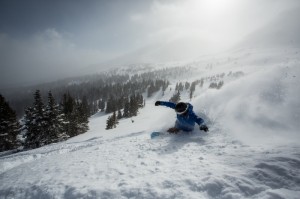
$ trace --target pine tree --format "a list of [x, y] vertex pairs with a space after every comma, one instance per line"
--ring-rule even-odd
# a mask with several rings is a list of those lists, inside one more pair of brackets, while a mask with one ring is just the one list
[[211, 82], [209, 86], [209, 88], [217, 88], [218, 86], [218, 84], [214, 82]]
[[88, 120], [90, 112], [87, 100], [84, 99], [80, 101], [76, 101], [70, 94], [65, 94], [63, 99], [63, 103], [62, 104], [66, 120], [66, 127], [67, 134], [71, 137], [81, 134], [87, 131], [88, 129]]
[[111, 128], [116, 128], [117, 124], [118, 124], [118, 120], [116, 115], [116, 111], [115, 113], [114, 111], [112, 115], [108, 117], [107, 121], [106, 125], [107, 123], [106, 128], [106, 130], [113, 129]]
[[25, 114], [24, 114], [22, 130], [24, 133], [25, 138], [24, 147], [27, 148], [36, 148], [37, 143], [36, 145], [35, 143], [36, 135], [35, 135], [33, 122], [34, 120], [34, 114], [33, 110], [35, 110], [31, 107], [27, 107], [25, 110]]
[[88, 118], [90, 115], [90, 111], [91, 113], [90, 109], [87, 99], [87, 98], [88, 97], [84, 96], [81, 103], [82, 107], [82, 110], [85, 118], [86, 116]]
[[33, 107], [30, 107], [25, 110], [24, 124], [24, 128], [26, 135], [25, 144], [25, 148], [37, 148], [42, 146], [46, 144], [47, 143], [47, 139], [46, 132], [47, 127], [45, 119], [44, 110], [45, 110], [44, 105], [42, 101], [41, 95], [39, 90], [36, 90], [35, 94], [34, 95], [34, 102]]
[[65, 120], [65, 129], [68, 135], [68, 136], [72, 137], [77, 135], [76, 117], [75, 112], [76, 103], [74, 98], [68, 93], [66, 94], [64, 94], [63, 97], [62, 108]]
[[109, 116], [106, 123], [106, 130], [112, 129], [113, 127], [113, 121], [112, 116]]
[[221, 80], [217, 85], [217, 89], [220, 89], [224, 84], [223, 80], [222, 82]]
[[0, 94], [0, 151], [2, 151], [14, 149], [18, 147], [19, 146], [19, 142], [17, 140], [17, 136], [19, 132], [19, 123], [17, 122], [16, 115], [15, 111], [11, 109], [8, 102], [6, 102], [4, 97]]
[[67, 132], [66, 127], [67, 122], [66, 119], [65, 115], [63, 113], [62, 108], [58, 105], [56, 105], [57, 107], [58, 114], [56, 120], [58, 125], [57, 125], [59, 130], [58, 131], [58, 137], [57, 135], [58, 141], [63, 141], [69, 138], [70, 137]]
[[68, 115], [72, 113], [74, 109], [75, 104], [75, 100], [71, 97], [70, 93], [65, 94], [63, 96], [63, 100], [62, 104], [63, 108], [63, 113], [66, 115]]
[[138, 108], [142, 108], [144, 105], [144, 100], [142, 95], [141, 94], [137, 94], [136, 96], [136, 100], [137, 106]]
[[107, 113], [111, 113], [117, 110], [117, 104], [115, 98], [112, 96], [111, 95], [108, 101], [107, 99], [106, 110], [105, 112]]
[[178, 86], [178, 91], [183, 91], [184, 89], [184, 87], [181, 81]]
[[99, 109], [102, 113], [105, 109], [105, 102], [102, 98], [100, 101], [99, 99], [98, 106]]
[[176, 93], [171, 97], [169, 101], [174, 103], [178, 103], [179, 102], [181, 98], [180, 97], [180, 93], [178, 89], [177, 93]]
[[128, 118], [130, 117], [130, 111], [129, 113], [130, 105], [130, 101], [129, 103], [128, 98], [126, 98], [124, 107], [123, 116], [123, 117]]
[[130, 98], [129, 114], [132, 118], [132, 116], [137, 116], [138, 110], [139, 106], [138, 108], [138, 104], [137, 97], [134, 95], [133, 94]]
[[168, 81], [164, 81], [163, 83], [162, 90], [163, 92], [166, 91], [167, 87], [168, 87], [169, 83]]
[[196, 82], [192, 82], [190, 89], [190, 99], [192, 99], [194, 91], [195, 91], [196, 87]]
[[112, 116], [113, 126], [113, 128], [116, 128], [117, 124], [119, 123], [116, 115], [116, 112], [114, 112]]
[[203, 87], [204, 83], [204, 80], [202, 78], [200, 81], [200, 87]]
[[191, 83], [187, 82], [185, 84], [185, 88], [187, 91], [190, 87], [190, 84]]
[[155, 88], [154, 82], [151, 81], [149, 88], [148, 86], [147, 95], [149, 97], [151, 97], [153, 93], [154, 93], [156, 89]]
[[47, 135], [47, 144], [53, 143], [65, 140], [69, 137], [66, 132], [65, 125], [64, 127], [65, 121], [62, 112], [59, 107], [59, 105], [55, 103], [55, 100], [51, 92], [52, 91], [49, 91], [48, 96], [48, 104], [46, 108], [45, 114], [45, 118], [47, 131], [46, 137]]
[[76, 132], [77, 130], [76, 135], [78, 135], [84, 133], [89, 130], [88, 125], [88, 119], [89, 117], [87, 104], [85, 104], [81, 102], [77, 102], [76, 105], [75, 113], [76, 128], [77, 126]]
[[120, 109], [118, 111], [117, 118], [118, 120], [122, 118], [123, 117]]

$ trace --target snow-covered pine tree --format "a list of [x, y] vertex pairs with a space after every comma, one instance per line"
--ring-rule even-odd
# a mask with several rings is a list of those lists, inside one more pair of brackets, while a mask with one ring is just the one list
[[118, 100], [117, 104], [117, 108], [116, 111], [119, 110], [124, 109], [124, 107], [126, 99], [125, 95], [123, 96], [121, 96]]
[[112, 116], [113, 126], [113, 128], [116, 128], [117, 124], [119, 123], [116, 115], [116, 112], [114, 112]]
[[185, 88], [187, 91], [190, 87], [190, 83], [189, 82], [185, 82]]
[[76, 124], [77, 129], [76, 130], [76, 134], [78, 135], [84, 133], [89, 129], [88, 125], [89, 121], [88, 122], [89, 114], [89, 109], [88, 104], [83, 101], [81, 102], [77, 102], [75, 108], [74, 113]]
[[88, 104], [86, 100], [77, 101], [68, 93], [69, 94], [64, 94], [63, 99], [62, 105], [63, 107], [63, 111], [65, 115], [66, 121], [66, 128], [67, 134], [71, 137], [81, 134], [87, 131], [88, 129], [88, 119], [90, 111], [89, 110]]
[[204, 79], [202, 78], [200, 81], [200, 87], [203, 87], [204, 83]]
[[16, 118], [16, 114], [14, 110], [11, 109], [8, 102], [7, 103], [5, 99], [0, 93], [0, 151], [2, 151], [14, 149], [18, 147], [19, 146], [19, 142], [17, 140], [17, 136], [19, 132], [20, 127], [18, 122]]
[[194, 91], [195, 91], [196, 87], [196, 82], [195, 81], [193, 82], [192, 83], [190, 87], [190, 99], [192, 99]]
[[107, 130], [112, 129], [113, 124], [112, 123], [112, 116], [108, 116], [108, 117], [106, 121], [106, 128], [105, 129]]
[[164, 81], [163, 83], [162, 90], [163, 92], [166, 91], [167, 87], [168, 87], [169, 83], [168, 81]]
[[136, 95], [132, 95], [130, 98], [130, 103], [129, 112], [130, 116], [137, 116], [138, 110], [139, 106], [138, 108], [138, 102], [137, 97]]
[[90, 107], [88, 103], [86, 95], [85, 97], [84, 95], [81, 101], [81, 106], [82, 112], [84, 117], [88, 118], [89, 117], [91, 113], [89, 112], [91, 112]]
[[217, 88], [218, 86], [219, 85], [215, 82], [211, 82], [209, 86], [209, 88]]
[[181, 81], [178, 86], [178, 90], [181, 91], [185, 90], [184, 89], [183, 83]]
[[34, 102], [33, 107], [30, 107], [25, 110], [24, 124], [24, 128], [26, 133], [26, 137], [24, 145], [25, 145], [25, 148], [37, 148], [42, 146], [46, 144], [47, 143], [46, 128], [46, 124], [44, 112], [45, 108], [43, 103], [42, 100], [41, 95], [39, 90], [36, 90], [35, 94], [34, 95]]
[[51, 92], [52, 91], [49, 91], [48, 96], [48, 103], [46, 107], [45, 114], [46, 127], [47, 135], [46, 133], [47, 139], [47, 144], [53, 143], [65, 140], [69, 137], [66, 132], [65, 126], [64, 125], [65, 123], [64, 116], [58, 104], [56, 104], [55, 100]]
[[120, 109], [118, 111], [117, 118], [118, 120], [122, 118], [123, 116]]
[[112, 129], [113, 127], [113, 117], [111, 116], [109, 116], [106, 122], [106, 130]]
[[154, 93], [156, 89], [153, 81], [151, 81], [149, 88], [148, 86], [147, 95], [149, 97], [151, 97], [153, 93]]
[[105, 109], [105, 101], [102, 99], [98, 101], [98, 107], [101, 112], [103, 112]]
[[217, 89], [221, 89], [221, 88], [224, 84], [223, 80], [222, 82], [221, 80], [217, 85]]
[[63, 95], [62, 108], [64, 115], [65, 121], [65, 129], [68, 135], [68, 136], [72, 137], [77, 135], [76, 128], [76, 118], [74, 112], [74, 111], [76, 104], [74, 98], [68, 93]]
[[75, 101], [70, 94], [71, 93], [66, 93], [68, 94], [64, 94], [63, 97], [62, 108], [63, 106], [63, 112], [66, 116], [70, 114], [70, 112], [71, 114], [73, 110], [75, 105]]
[[117, 112], [113, 112], [113, 113], [112, 115], [108, 117], [106, 124], [106, 130], [113, 129], [111, 128], [116, 128], [117, 124], [119, 123], [118, 120], [116, 113]]
[[170, 99], [169, 101], [174, 103], [178, 103], [181, 99], [180, 95], [180, 91], [178, 89], [177, 93], [174, 93], [174, 94]]
[[130, 107], [130, 103], [128, 99], [129, 98], [126, 98], [124, 104], [124, 106], [123, 117], [128, 118], [130, 117], [129, 109]]
[[35, 142], [36, 136], [34, 132], [34, 114], [33, 107], [27, 107], [25, 110], [25, 114], [24, 114], [22, 130], [24, 134], [23, 135], [25, 138], [24, 143], [24, 147], [27, 148], [36, 148], [36, 146]]
[[143, 95], [139, 94], [137, 96], [137, 102], [138, 108], [140, 108], [144, 107], [144, 102]]
[[117, 102], [115, 98], [111, 95], [109, 99], [107, 100], [106, 107], [106, 111], [104, 112], [108, 113], [111, 113], [115, 111], [116, 111], [117, 107]]

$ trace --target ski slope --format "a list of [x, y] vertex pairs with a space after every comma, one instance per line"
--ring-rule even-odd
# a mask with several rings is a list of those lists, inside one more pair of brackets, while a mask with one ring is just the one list
[[[107, 115], [99, 113], [90, 118], [90, 131], [61, 143], [53, 144], [36, 149], [13, 154], [0, 154], [0, 198], [131, 198], [223, 198], [229, 199], [248, 198], [267, 199], [280, 198], [297, 199], [300, 195], [300, 146], [299, 142], [300, 92], [300, 49], [291, 48], [289, 49], [249, 49], [202, 57], [192, 64], [198, 68], [193, 77], [184, 77], [172, 81], [172, 90], [167, 89], [164, 95], [160, 92], [146, 101], [146, 105], [137, 116], [130, 119], [121, 119], [116, 129], [105, 130]], [[220, 90], [208, 89], [207, 83], [201, 88], [197, 88], [194, 97], [191, 101], [197, 114], [206, 120], [210, 129], [208, 133], [202, 132], [197, 129], [190, 134], [166, 135], [150, 140], [151, 131], [164, 131], [173, 125], [176, 119], [174, 111], [165, 107], [154, 107], [155, 100], [168, 100], [173, 93], [176, 82], [189, 80], [190, 81], [221, 73], [230, 73], [240, 71], [245, 75], [237, 77], [224, 76], [224, 85]], [[188, 93], [183, 93], [182, 100], [189, 101]]]

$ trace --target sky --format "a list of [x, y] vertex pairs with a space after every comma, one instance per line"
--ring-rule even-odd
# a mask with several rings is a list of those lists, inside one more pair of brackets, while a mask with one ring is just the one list
[[[160, 61], [162, 56], [166, 56], [170, 54], [174, 57], [180, 54], [182, 59], [197, 52], [210, 52], [217, 49], [224, 49], [240, 41], [247, 35], [271, 21], [285, 11], [299, 5], [298, 0], [142, 0], [60, 0], [0, 0], [0, 89], [54, 80], [70, 76], [81, 75], [86, 68], [120, 57], [130, 55], [133, 62], [146, 49], [151, 49], [153, 55], [149, 61], [155, 62]], [[184, 46], [182, 51], [177, 49]], [[198, 51], [200, 45], [202, 51]]]

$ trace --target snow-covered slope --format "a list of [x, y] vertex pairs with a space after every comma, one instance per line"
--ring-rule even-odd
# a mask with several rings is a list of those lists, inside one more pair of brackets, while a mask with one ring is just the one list
[[[300, 80], [300, 49], [286, 49], [242, 50], [204, 57], [190, 64], [198, 68], [192, 77], [172, 80], [172, 90], [168, 89], [163, 95], [159, 92], [148, 100], [138, 116], [131, 119], [122, 119], [116, 129], [104, 130], [107, 116], [100, 113], [93, 116], [90, 120], [90, 131], [64, 142], [50, 145], [37, 149], [0, 157], [0, 198], [198, 198], [300, 198], [300, 146], [299, 142], [300, 92], [299, 86]], [[151, 131], [164, 131], [175, 123], [175, 114], [173, 110], [163, 107], [154, 107], [155, 100], [167, 100], [172, 96], [176, 81], [191, 81], [216, 75], [224, 72], [224, 85], [220, 90], [208, 88], [208, 81], [202, 88], [198, 87], [191, 102], [197, 114], [206, 120], [210, 129], [209, 133], [200, 132], [197, 128], [190, 134], [167, 135], [150, 140]], [[182, 100], [189, 101], [188, 93], [183, 93]]]

